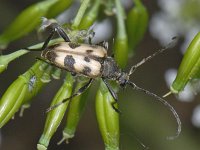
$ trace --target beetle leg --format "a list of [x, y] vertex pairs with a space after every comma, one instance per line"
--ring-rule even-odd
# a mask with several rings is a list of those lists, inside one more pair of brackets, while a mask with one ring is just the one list
[[34, 51], [42, 51], [46, 49], [48, 45], [48, 44], [54, 35], [56, 31], [59, 35], [59, 36], [63, 38], [65, 42], [70, 42], [69, 38], [62, 28], [57, 24], [56, 24], [54, 28], [52, 30], [50, 34], [44, 43], [41, 49], [33, 49], [25, 48], [23, 49]]
[[22, 48], [30, 51], [42, 51], [46, 49], [48, 45], [48, 44], [54, 35], [55, 33], [55, 28], [50, 34], [44, 43], [41, 49], [36, 49]]
[[91, 46], [92, 44], [92, 39], [95, 35], [95, 32], [93, 30], [89, 30], [89, 33], [88, 42]]
[[92, 44], [92, 39], [89, 35], [88, 42], [91, 46]]
[[53, 27], [53, 29], [49, 36], [43, 45], [42, 50], [45, 50], [48, 45], [48, 44], [54, 35], [56, 31], [59, 35], [59, 36], [63, 38], [65, 42], [70, 42], [69, 38], [62, 28], [57, 24], [54, 24]]
[[41, 49], [41, 50], [45, 50], [47, 48], [48, 44], [54, 35], [55, 34], [55, 30], [53, 30], [48, 37], [44, 43]]
[[93, 80], [92, 78], [84, 85], [75, 93], [71, 96], [65, 99], [64, 99], [60, 102], [54, 105], [49, 108], [48, 108], [46, 112], [48, 112], [54, 109], [64, 103], [72, 99], [73, 97], [81, 95], [81, 94], [87, 90], [90, 86]]
[[107, 41], [103, 41], [101, 42], [95, 45], [98, 45], [104, 47], [107, 51], [108, 49], [108, 42]]
[[61, 36], [64, 40], [66, 42], [70, 42], [70, 40], [66, 33], [65, 32], [62, 28], [63, 27], [60, 27], [57, 23], [57, 25], [54, 30], [60, 35], [58, 36]]
[[111, 104], [113, 108], [117, 113], [121, 113], [121, 111], [114, 105], [118, 103], [118, 99], [117, 95], [113, 90], [107, 81], [108, 80], [102, 79], [107, 87], [110, 93], [114, 99], [114, 103], [113, 101]]

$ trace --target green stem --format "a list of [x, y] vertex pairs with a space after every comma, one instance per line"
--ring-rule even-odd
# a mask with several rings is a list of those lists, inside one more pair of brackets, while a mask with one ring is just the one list
[[[40, 44], [37, 44], [29, 47], [27, 48], [31, 50], [28, 50], [24, 49], [18, 50], [10, 54], [6, 55], [1, 55], [0, 58], [0, 73], [4, 71], [7, 67], [10, 62], [23, 55], [26, 54], [32, 50], [30, 49], [38, 49], [39, 52], [40, 50], [43, 45], [43, 43], [38, 43]], [[63, 39], [61, 38], [56, 38], [58, 39], [51, 40], [49, 44], [50, 45], [55, 44], [55, 43], [63, 41]]]
[[0, 56], [0, 64], [6, 64], [11, 61], [21, 56], [22, 55], [26, 54], [27, 53], [29, 52], [26, 50], [19, 50], [15, 52], [7, 55], [4, 55]]
[[117, 37], [119, 37], [123, 39], [127, 38], [126, 37], [126, 32], [124, 20], [124, 15], [125, 13], [120, 1], [121, 0], [115, 0], [116, 9], [116, 13], [118, 25], [118, 31], [120, 31], [116, 34], [118, 34]]
[[83, 0], [83, 2], [82, 2], [77, 14], [72, 25], [72, 28], [76, 29], [76, 27], [77, 29], [82, 19], [87, 8], [89, 4], [90, 0]]

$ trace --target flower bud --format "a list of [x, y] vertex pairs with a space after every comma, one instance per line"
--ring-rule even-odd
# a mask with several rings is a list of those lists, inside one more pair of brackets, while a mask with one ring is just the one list
[[27, 80], [23, 75], [19, 76], [17, 80], [14, 81], [9, 87], [2, 97], [0, 101], [0, 128], [11, 119], [18, 110], [22, 104], [24, 99], [26, 95], [27, 89]]
[[128, 41], [126, 31], [124, 19], [125, 19], [124, 14], [125, 14], [122, 6], [120, 0], [115, 0], [116, 9], [117, 25], [117, 34], [115, 38], [114, 45], [114, 55], [115, 59], [121, 68], [125, 68], [126, 64], [127, 66], [128, 56]]
[[[11, 84], [2, 97], [0, 101], [0, 127], [1, 127], [10, 120], [19, 109], [22, 105], [26, 106], [30, 105], [30, 101], [41, 89], [45, 84], [39, 80], [40, 78], [43, 74], [43, 70], [40, 70], [40, 66], [45, 62], [42, 62], [38, 60], [31, 68], [22, 75], [21, 75]], [[22, 116], [23, 108], [22, 109], [20, 115], [21, 116]]]
[[113, 109], [112, 104], [114, 101], [113, 97], [112, 96], [108, 90], [105, 84], [101, 81], [99, 90], [98, 91], [96, 97], [96, 111], [97, 119], [101, 133], [101, 134], [103, 138], [106, 150], [119, 150], [119, 114]]
[[[55, 108], [48, 113], [44, 129], [42, 136], [40, 138], [39, 142], [37, 146], [38, 150], [43, 150], [47, 149], [48, 146], [51, 138], [56, 131], [61, 122], [62, 118], [63, 118], [64, 114], [66, 111], [69, 101], [68, 101]], [[57, 93], [54, 98], [51, 104], [51, 106], [53, 106], [67, 98], [71, 96], [73, 85], [73, 77], [72, 77], [69, 72], [62, 86]]]
[[140, 0], [134, 0], [134, 8], [131, 9], [128, 13], [126, 21], [126, 26], [128, 38], [128, 48], [130, 53], [134, 53], [133, 52], [137, 45], [141, 40], [143, 38], [144, 34], [147, 29], [148, 21], [148, 13], [145, 7]]
[[[19, 14], [16, 18], [4, 31], [0, 36], [0, 49], [5, 49], [9, 43], [17, 39], [18, 39], [32, 31], [41, 23], [41, 17], [46, 16], [48, 16], [48, 12], [50, 12], [51, 10], [50, 16], [52, 17], [63, 11], [64, 7], [66, 8], [70, 5], [64, 5], [65, 4], [71, 4], [71, 2], [69, 0], [64, 2], [64, 0], [46, 0], [34, 4], [28, 7]], [[59, 12], [57, 8], [61, 5], [61, 2], [63, 2], [63, 6], [62, 9], [60, 6], [60, 10]], [[55, 11], [53, 7], [54, 6], [56, 7]]]
[[[82, 94], [73, 98], [71, 101], [69, 111], [67, 117], [67, 122], [65, 127], [63, 131], [63, 136], [62, 140], [57, 144], [59, 144], [65, 140], [68, 144], [68, 140], [74, 137], [76, 130], [77, 127], [81, 117], [85, 109], [86, 104], [88, 99], [87, 98], [88, 93], [87, 91]], [[88, 79], [84, 77], [79, 77], [79, 79], [76, 86], [75, 91], [76, 91], [82, 87], [87, 81], [88, 83]]]
[[190, 80], [194, 78], [198, 78], [200, 71], [200, 31], [194, 38], [187, 49], [182, 60], [181, 64], [180, 64], [176, 78], [173, 82], [170, 88], [172, 93], [178, 93], [183, 90], [186, 85]]

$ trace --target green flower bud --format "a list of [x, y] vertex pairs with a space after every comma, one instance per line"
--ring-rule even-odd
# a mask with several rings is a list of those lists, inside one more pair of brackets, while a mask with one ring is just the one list
[[147, 29], [148, 21], [148, 13], [145, 7], [140, 0], [134, 0], [134, 8], [131, 9], [128, 13], [126, 21], [126, 26], [128, 37], [128, 42], [129, 52], [133, 53], [133, 52], [137, 45], [141, 40], [143, 38], [144, 34]]
[[[77, 126], [82, 115], [85, 109], [86, 103], [88, 99], [87, 98], [88, 93], [87, 91], [82, 94], [73, 98], [71, 101], [69, 111], [67, 117], [67, 122], [65, 127], [63, 131], [63, 137], [61, 141], [58, 144], [62, 143], [65, 139], [68, 144], [68, 140], [74, 137], [76, 130]], [[82, 87], [87, 81], [88, 83], [88, 79], [84, 77], [79, 77], [78, 80], [75, 90], [76, 91]]]
[[173, 83], [170, 88], [172, 93], [178, 93], [183, 90], [186, 85], [190, 80], [191, 79], [198, 77], [200, 70], [200, 35], [200, 31], [194, 38], [187, 49], [185, 53], [179, 68], [178, 71], [176, 78], [173, 82]]
[[115, 38], [114, 47], [114, 55], [115, 59], [121, 68], [125, 68], [126, 64], [127, 66], [128, 56], [128, 41], [126, 31], [124, 19], [125, 18], [124, 15], [125, 14], [122, 6], [120, 1], [119, 0], [115, 0], [116, 9], [117, 25], [117, 34]]
[[112, 96], [108, 90], [105, 84], [101, 81], [100, 87], [97, 93], [96, 98], [96, 111], [97, 119], [101, 133], [101, 134], [103, 138], [106, 150], [119, 150], [119, 115], [113, 108], [111, 104], [115, 101], [114, 100]]
[[116, 37], [114, 47], [115, 54], [114, 52], [114, 57], [118, 64], [121, 68], [125, 68], [127, 64], [128, 60], [128, 42], [127, 38], [124, 38], [124, 39]]
[[0, 101], [0, 128], [12, 118], [13, 116], [18, 110], [22, 104], [26, 94], [27, 90], [27, 82], [28, 82], [26, 78], [25, 77], [21, 75], [22, 76], [19, 76], [17, 80], [14, 81], [9, 87], [2, 97]]
[[44, 71], [40, 71], [40, 65], [44, 62], [38, 61], [31, 67], [31, 68], [22, 75], [19, 76], [9, 87], [2, 97], [0, 101], [0, 127], [1, 127], [10, 120], [13, 116], [19, 109], [22, 106], [20, 105], [26, 104], [27, 106], [29, 102], [32, 97], [36, 95], [43, 86], [44, 84], [38, 79], [42, 76], [43, 72]]
[[[61, 122], [62, 118], [63, 118], [64, 114], [66, 111], [69, 101], [65, 103], [52, 110], [48, 113], [44, 129], [42, 136], [40, 138], [39, 142], [37, 146], [38, 150], [43, 150], [47, 149], [48, 146], [51, 138], [56, 131]], [[73, 85], [73, 77], [72, 77], [69, 72], [65, 80], [65, 81], [62, 86], [57, 93], [54, 98], [51, 104], [51, 106], [53, 106], [67, 98], [71, 96]]]
[[28, 91], [24, 100], [23, 105], [25, 105], [24, 108], [28, 108], [27, 107], [29, 104], [31, 99], [38, 94], [38, 93], [42, 88], [42, 87], [46, 85], [45, 83], [44, 83], [40, 80], [43, 75], [45, 70], [42, 70], [41, 67], [43, 64], [47, 64], [46, 63], [39, 60], [23, 75], [28, 77], [26, 77], [28, 80]]
[[57, 2], [52, 6], [48, 9], [47, 16], [48, 18], [52, 18], [58, 15], [65, 10], [70, 7], [73, 1], [74, 0], [57, 0]]
[[4, 31], [0, 36], [0, 49], [5, 49], [9, 43], [17, 39], [18, 39], [27, 34], [37, 27], [41, 22], [41, 17], [46, 16], [48, 11], [52, 6], [58, 2], [58, 0], [44, 0], [46, 1], [39, 2], [30, 6], [20, 13], [16, 18]]

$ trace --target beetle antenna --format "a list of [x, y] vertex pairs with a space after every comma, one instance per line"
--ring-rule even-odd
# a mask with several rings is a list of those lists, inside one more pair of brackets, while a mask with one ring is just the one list
[[173, 114], [176, 120], [178, 126], [177, 128], [176, 135], [172, 136], [168, 136], [167, 139], [168, 140], [172, 140], [176, 138], [180, 135], [181, 131], [181, 121], [176, 111], [167, 101], [155, 94], [147, 90], [137, 86], [135, 83], [128, 81], [127, 85], [128, 83], [133, 89], [143, 92], [148, 95], [152, 96], [152, 97], [156, 98], [156, 100], [160, 101], [160, 102], [169, 108], [169, 109]]
[[150, 60], [159, 54], [164, 52], [166, 50], [175, 46], [178, 40], [178, 38], [177, 37], [173, 37], [171, 42], [167, 44], [164, 48], [158, 50], [151, 55], [147, 57], [142, 59], [140, 62], [133, 66], [131, 68], [129, 72], [129, 75], [131, 75], [136, 69], [137, 68], [143, 64]]

